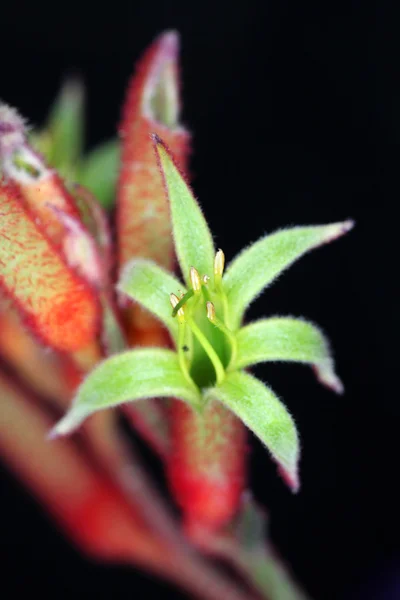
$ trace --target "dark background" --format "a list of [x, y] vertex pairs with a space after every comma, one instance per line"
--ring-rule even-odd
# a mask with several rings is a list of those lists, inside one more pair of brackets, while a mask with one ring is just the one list
[[[346, 238], [304, 257], [253, 305], [250, 315], [279, 314], [303, 315], [322, 325], [332, 341], [340, 373], [348, 390], [345, 396], [339, 399], [315, 383], [309, 370], [299, 366], [275, 365], [256, 369], [284, 398], [299, 426], [303, 445], [301, 494], [293, 497], [279, 480], [265, 451], [254, 441], [251, 477], [256, 496], [270, 511], [272, 538], [314, 600], [400, 598], [400, 582], [394, 578], [400, 562], [398, 468], [398, 440], [400, 405], [398, 399], [398, 297], [394, 282], [398, 278], [395, 208], [399, 198], [395, 174], [399, 160], [400, 104], [395, 84], [398, 61], [389, 35], [392, 15], [365, 2], [321, 3], [248, 1], [236, 5], [230, 2], [131, 1], [128, 5], [115, 1], [103, 8], [99, 3], [54, 3], [51, 9], [36, 3], [8, 3], [1, 8], [0, 41], [0, 98], [15, 106], [34, 123], [41, 123], [66, 71], [80, 72], [88, 85], [89, 144], [113, 135], [128, 77], [141, 51], [162, 29], [174, 27], [182, 33], [184, 120], [194, 133], [193, 183], [218, 242], [229, 258], [245, 244], [283, 225], [321, 223], [354, 217], [358, 225]], [[5, 599], [33, 594], [46, 600], [54, 597], [141, 598], [181, 598], [173, 588], [128, 569], [95, 567], [79, 556], [57, 532], [19, 484], [3, 469], [1, 476], [0, 541], [2, 584]]]

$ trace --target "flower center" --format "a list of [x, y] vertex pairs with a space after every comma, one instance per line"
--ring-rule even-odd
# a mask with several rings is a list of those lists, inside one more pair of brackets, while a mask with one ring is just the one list
[[186, 293], [170, 294], [170, 300], [173, 307], [173, 315], [178, 319], [179, 327], [178, 352], [182, 370], [200, 388], [208, 387], [221, 382], [225, 376], [225, 370], [229, 364], [235, 351], [235, 337], [225, 325], [226, 313], [228, 309], [226, 296], [223, 289], [222, 278], [224, 266], [224, 253], [219, 249], [215, 256], [214, 267], [214, 275], [212, 279], [206, 274], [201, 276], [195, 267], [191, 267], [190, 272], [191, 287]]

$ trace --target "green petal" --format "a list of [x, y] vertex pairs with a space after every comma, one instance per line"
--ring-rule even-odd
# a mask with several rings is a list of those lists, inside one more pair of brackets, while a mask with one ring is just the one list
[[178, 290], [186, 291], [180, 282], [172, 275], [151, 261], [144, 259], [134, 259], [128, 263], [123, 270], [122, 275], [117, 287], [119, 291], [123, 292], [161, 320], [168, 329], [174, 340], [176, 340], [178, 335], [178, 322], [176, 318], [172, 316], [172, 309], [169, 298], [171, 293], [178, 293]]
[[260, 381], [247, 373], [239, 372], [231, 372], [220, 385], [207, 391], [206, 398], [214, 398], [219, 400], [235, 413], [260, 439], [264, 443], [279, 466], [280, 471], [286, 482], [294, 492], [299, 489], [298, 472], [299, 444], [296, 427], [292, 418], [286, 408], [269, 388]]
[[51, 438], [70, 433], [74, 430], [91, 414], [104, 409], [117, 406], [126, 402], [155, 397], [177, 397], [194, 405], [198, 404], [199, 396], [196, 388], [190, 386], [181, 371], [179, 365], [178, 356], [170, 350], [158, 349], [139, 349], [125, 352], [114, 356], [100, 363], [88, 376], [79, 388], [71, 409], [55, 427], [50, 434]]
[[194, 266], [202, 274], [212, 275], [215, 251], [211, 234], [204, 216], [189, 187], [180, 173], [167, 149], [159, 138], [154, 134], [153, 138], [170, 205], [172, 226], [176, 252], [184, 278], [189, 286], [190, 281], [189, 274], [190, 267]]
[[299, 227], [279, 231], [261, 239], [239, 254], [228, 268], [223, 280], [230, 307], [229, 318], [230, 328], [237, 329], [246, 309], [262, 290], [267, 286], [283, 271], [304, 254], [312, 249], [336, 239], [351, 229], [353, 225], [352, 220], [323, 226]]
[[118, 140], [109, 140], [99, 145], [90, 152], [84, 160], [79, 173], [78, 178], [79, 182], [90, 190], [104, 208], [111, 208], [114, 202], [117, 177], [118, 173], [120, 150]]
[[343, 393], [343, 385], [334, 370], [334, 364], [330, 352], [329, 343], [320, 330], [314, 325], [306, 321], [292, 318], [276, 317], [258, 321], [240, 329], [237, 335], [237, 352], [233, 368], [242, 368], [262, 362], [271, 361], [292, 361], [306, 363], [313, 365], [320, 381], [338, 393]]

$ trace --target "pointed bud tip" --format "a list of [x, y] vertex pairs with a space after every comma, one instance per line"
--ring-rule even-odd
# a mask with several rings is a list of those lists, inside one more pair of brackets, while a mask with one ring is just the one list
[[159, 36], [158, 40], [160, 53], [169, 59], [176, 59], [179, 51], [180, 42], [180, 38], [179, 33], [175, 30], [167, 30]]

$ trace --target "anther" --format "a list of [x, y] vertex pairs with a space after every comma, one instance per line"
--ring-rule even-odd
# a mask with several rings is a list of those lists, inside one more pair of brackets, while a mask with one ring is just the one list
[[192, 287], [195, 293], [199, 293], [201, 289], [201, 281], [200, 276], [196, 268], [191, 266], [190, 271], [190, 279]]
[[207, 285], [210, 279], [211, 278], [207, 275], [203, 275], [203, 276], [202, 280], [205, 285]]
[[[175, 294], [171, 293], [170, 296], [170, 302], [173, 308], [174, 308], [178, 305], [179, 301], [178, 297]], [[183, 307], [182, 307], [177, 311], [177, 315], [179, 323], [183, 323], [185, 320], [185, 316]]]
[[216, 281], [220, 281], [221, 280], [224, 269], [225, 261], [225, 256], [222, 250], [220, 248], [215, 255], [214, 264], [214, 273]]
[[214, 323], [216, 319], [215, 308], [214, 304], [212, 302], [208, 301], [206, 304], [207, 310], [207, 318], [208, 318], [210, 322]]

